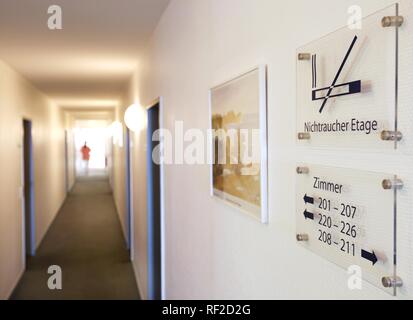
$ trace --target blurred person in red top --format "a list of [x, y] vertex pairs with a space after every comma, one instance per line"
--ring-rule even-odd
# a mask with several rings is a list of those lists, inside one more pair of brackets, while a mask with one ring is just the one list
[[87, 142], [86, 141], [84, 145], [80, 150], [82, 154], [82, 159], [84, 163], [85, 167], [85, 174], [88, 175], [89, 165], [90, 155], [91, 149], [87, 146]]

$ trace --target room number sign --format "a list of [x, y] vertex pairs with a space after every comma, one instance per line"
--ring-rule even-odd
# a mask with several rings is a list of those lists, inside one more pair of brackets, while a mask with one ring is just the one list
[[399, 281], [396, 274], [396, 262], [394, 253], [395, 241], [395, 228], [397, 192], [403, 185], [402, 181], [394, 175], [312, 165], [308, 166], [297, 166], [297, 194], [296, 199], [297, 241], [310, 250], [342, 267], [347, 268], [354, 265], [359, 266], [363, 271], [363, 278], [368, 281], [392, 294], [396, 294], [397, 283], [392, 283]]

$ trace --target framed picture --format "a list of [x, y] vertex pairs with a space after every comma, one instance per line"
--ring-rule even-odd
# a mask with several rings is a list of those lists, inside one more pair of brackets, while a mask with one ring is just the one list
[[266, 66], [259, 66], [231, 80], [210, 89], [210, 97], [211, 137], [210, 141], [211, 149], [211, 192], [212, 196], [219, 199], [264, 223], [268, 223], [267, 171], [267, 85]]

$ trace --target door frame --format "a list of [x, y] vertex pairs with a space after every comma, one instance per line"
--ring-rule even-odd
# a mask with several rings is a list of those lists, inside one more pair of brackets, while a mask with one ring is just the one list
[[[36, 245], [35, 222], [35, 203], [34, 180], [35, 176], [34, 171], [33, 139], [33, 121], [28, 118], [22, 118], [21, 125], [22, 123], [22, 151], [21, 155], [22, 163], [22, 170], [21, 179], [22, 185], [21, 189], [22, 207], [22, 252], [24, 265], [26, 265], [26, 255], [35, 256], [36, 252]], [[29, 156], [30, 178], [31, 182], [30, 187], [30, 219], [29, 223], [30, 231], [30, 239], [28, 240], [30, 244], [30, 248], [27, 248], [27, 242], [26, 244], [27, 236], [26, 202], [25, 185], [25, 177], [26, 173], [25, 164], [25, 123], [29, 123], [29, 130], [30, 134], [29, 139]]]
[[[166, 265], [165, 261], [166, 253], [166, 229], [165, 224], [166, 220], [165, 205], [165, 164], [161, 161], [159, 168], [160, 198], [159, 196], [160, 206], [160, 269], [160, 273], [161, 279], [160, 284], [161, 288], [161, 299], [164, 300], [166, 299]], [[152, 108], [158, 105], [158, 114], [159, 128], [161, 129], [165, 128], [164, 121], [164, 100], [162, 96], [161, 96], [156, 99], [152, 101], [146, 109], [148, 111]], [[161, 150], [164, 150], [164, 141], [159, 141], [159, 146]], [[148, 281], [148, 293], [150, 293], [152, 289], [150, 286], [150, 281]], [[148, 262], [149, 260], [149, 242], [148, 244]], [[149, 264], [148, 267], [149, 270]]]
[[68, 137], [69, 133], [67, 129], [65, 129], [64, 134], [65, 153], [65, 185], [66, 193], [69, 193], [69, 152], [68, 147], [69, 149], [68, 142]]
[[132, 178], [133, 180], [132, 172], [132, 168], [131, 135], [132, 133], [130, 129], [126, 127], [125, 142], [125, 176], [126, 198], [126, 217], [127, 247], [130, 252], [130, 259], [132, 262], [134, 258], [133, 241], [134, 238], [133, 233], [133, 199], [132, 194], [133, 196], [132, 185], [133, 187]]

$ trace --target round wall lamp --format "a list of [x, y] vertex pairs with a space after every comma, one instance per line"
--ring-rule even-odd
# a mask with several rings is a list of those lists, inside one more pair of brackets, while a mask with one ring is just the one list
[[125, 112], [124, 116], [124, 120], [126, 125], [131, 131], [136, 132], [140, 131], [141, 130], [145, 127], [145, 123], [146, 115], [143, 108], [138, 104], [134, 104], [130, 106], [129, 106]]

